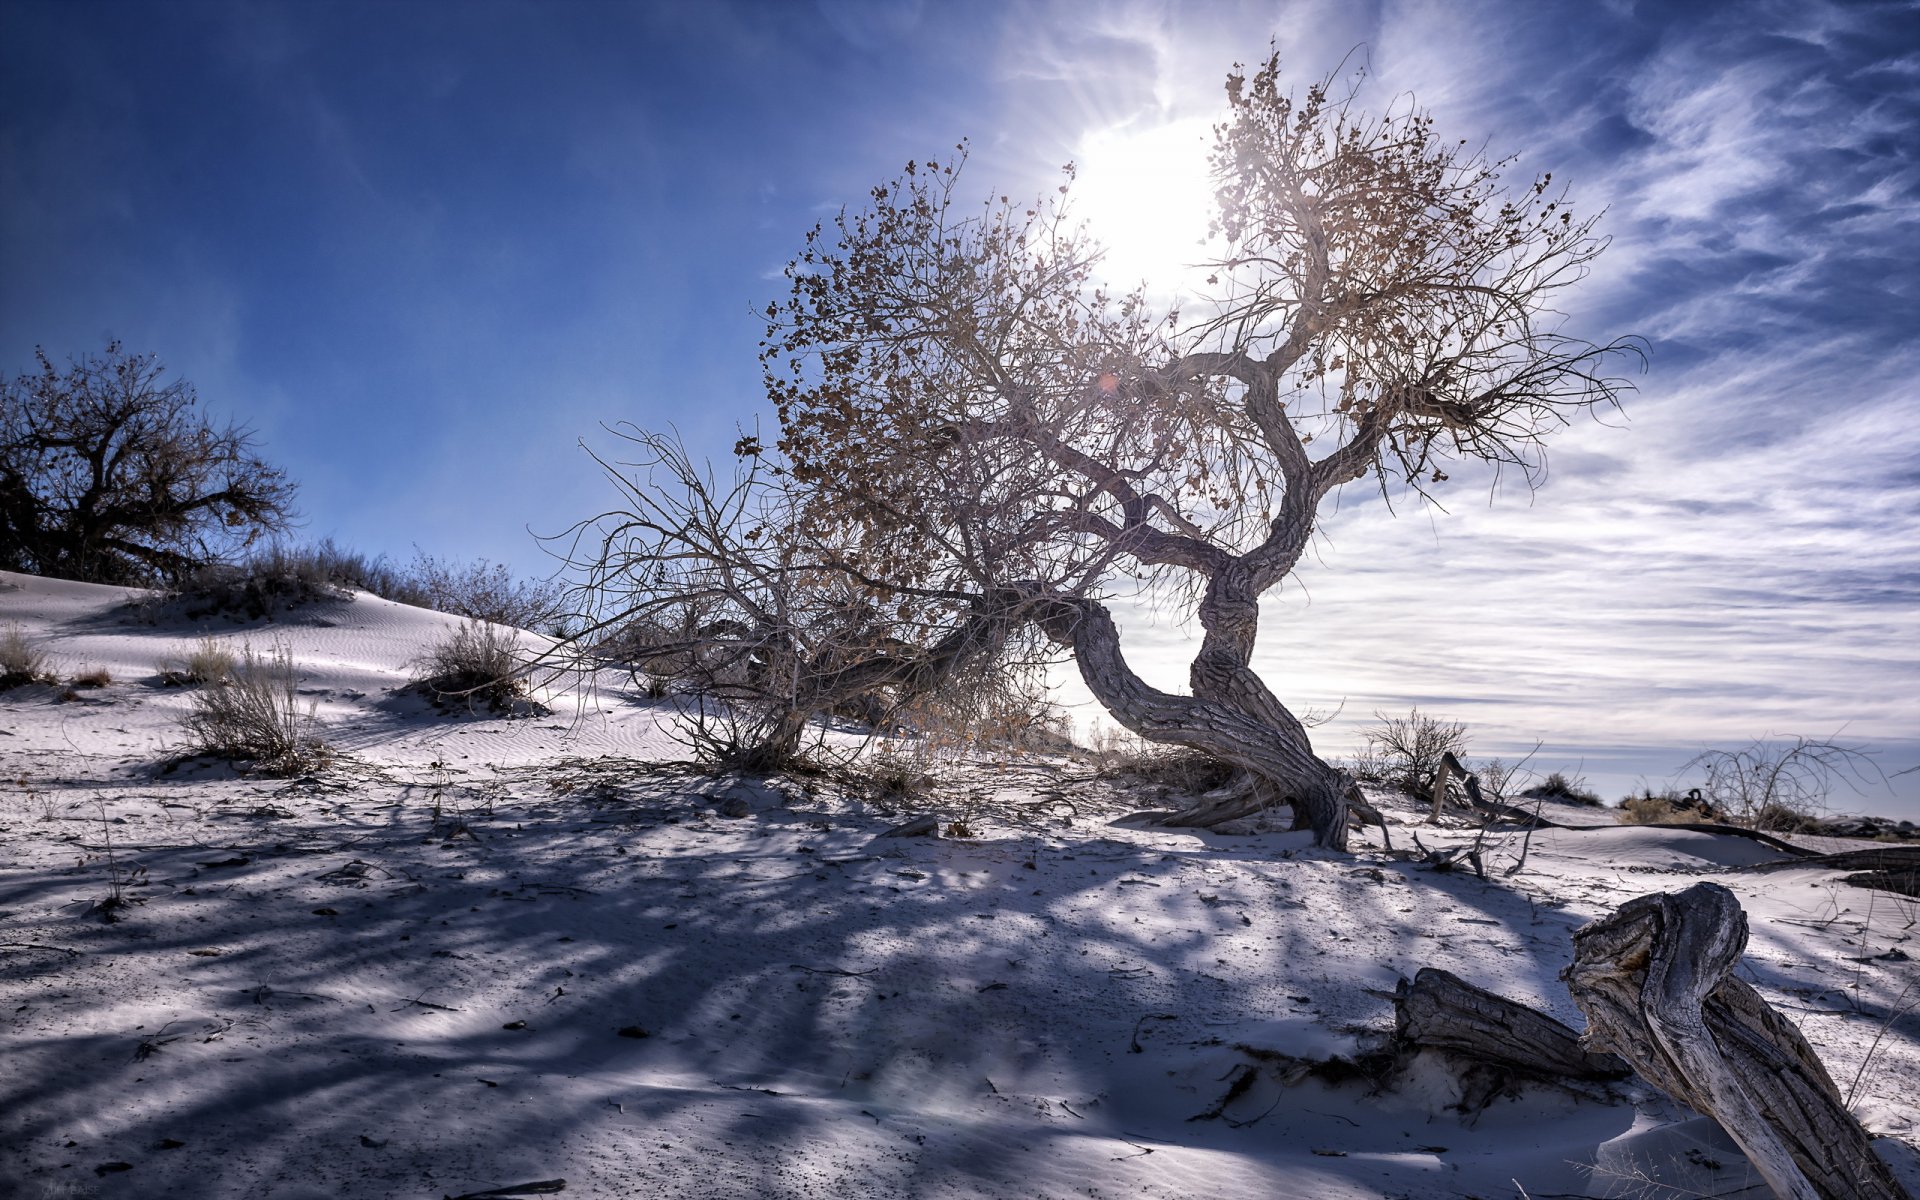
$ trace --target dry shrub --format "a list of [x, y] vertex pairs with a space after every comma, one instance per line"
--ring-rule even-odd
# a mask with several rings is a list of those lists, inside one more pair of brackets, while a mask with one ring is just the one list
[[1549, 774], [1541, 783], [1527, 789], [1521, 794], [1528, 798], [1541, 798], [1588, 807], [1602, 807], [1603, 803], [1600, 797], [1588, 788], [1583, 777], [1575, 776], [1570, 778], [1565, 773], [1555, 771]]
[[331, 755], [316, 732], [312, 705], [303, 711], [299, 705], [291, 651], [278, 645], [264, 658], [247, 646], [228, 679], [214, 681], [192, 695], [192, 707], [184, 720], [192, 752], [251, 762], [269, 770], [289, 773], [313, 769]]
[[231, 647], [210, 636], [203, 636], [181, 655], [161, 661], [161, 681], [170, 686], [218, 683], [232, 678], [237, 666], [236, 657]]
[[412, 568], [402, 576], [404, 590], [419, 595], [419, 599], [394, 595], [389, 598], [417, 604], [476, 621], [525, 629], [555, 629], [567, 620], [565, 593], [560, 584], [551, 580], [525, 580], [515, 578], [507, 566], [482, 559], [463, 565], [418, 552]]
[[53, 683], [57, 679], [51, 669], [48, 655], [39, 647], [30, 642], [19, 624], [15, 622], [8, 624], [0, 636], [0, 690], [12, 688], [32, 683]]
[[415, 665], [422, 672], [411, 686], [443, 706], [460, 703], [470, 712], [483, 708], [491, 712], [534, 711], [540, 708], [531, 701], [516, 638], [511, 629], [488, 621], [466, 620], [445, 640], [430, 649]]
[[1234, 777], [1234, 767], [1197, 750], [1141, 743], [1137, 749], [1108, 752], [1099, 772], [1105, 778], [1133, 781], [1163, 787], [1171, 793], [1196, 797], [1224, 786]]
[[1430, 790], [1446, 753], [1464, 759], [1469, 734], [1466, 724], [1446, 721], [1421, 713], [1416, 706], [1405, 716], [1394, 716], [1375, 711], [1376, 724], [1362, 732], [1363, 748], [1353, 761], [1356, 777], [1393, 786], [1412, 794], [1423, 795]]
[[109, 686], [112, 682], [111, 672], [105, 667], [92, 667], [75, 674], [69, 681], [69, 687], [79, 689], [95, 689]]
[[349, 585], [336, 579], [335, 553], [328, 544], [326, 548], [298, 549], [272, 545], [238, 564], [213, 564], [191, 573], [161, 599], [178, 604], [185, 617], [194, 618], [221, 616], [241, 620], [260, 620], [319, 601], [341, 602], [350, 598]]
[[1825, 740], [1798, 737], [1789, 742], [1782, 739], [1758, 739], [1738, 749], [1705, 751], [1689, 762], [1686, 769], [1700, 768], [1706, 775], [1699, 791], [1734, 823], [1767, 830], [1791, 832], [1817, 824], [1835, 789], [1843, 785], [1861, 795], [1871, 781], [1885, 778], [1862, 749]]
[[1620, 806], [1619, 821], [1626, 824], [1671, 824], [1694, 823], [1702, 820], [1702, 814], [1689, 806], [1687, 801], [1672, 793], [1655, 794], [1649, 791], [1637, 796], [1630, 796], [1623, 799]]
[[869, 756], [863, 764], [865, 780], [877, 788], [881, 798], [896, 801], [924, 799], [939, 786], [939, 779], [928, 767], [924, 756], [887, 749]]

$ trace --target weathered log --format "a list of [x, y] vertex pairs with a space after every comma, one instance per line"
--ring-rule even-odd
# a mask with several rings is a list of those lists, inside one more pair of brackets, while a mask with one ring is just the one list
[[1802, 857], [1756, 864], [1746, 869], [1760, 871], [1788, 868], [1823, 867], [1864, 871], [1920, 871], [1920, 846], [1882, 846], [1828, 854], [1804, 853]]
[[1587, 1047], [1619, 1053], [1646, 1080], [1697, 1111], [1714, 1119], [1740, 1146], [1775, 1193], [1784, 1200], [1911, 1200], [1886, 1166], [1874, 1153], [1864, 1130], [1848, 1111], [1826, 1070], [1798, 1030], [1733, 973], [1747, 940], [1746, 918], [1733, 894], [1717, 884], [1699, 883], [1679, 893], [1642, 896], [1576, 932], [1574, 962], [1562, 975], [1588, 1021]]
[[1517, 1071], [1547, 1078], [1611, 1080], [1630, 1076], [1632, 1068], [1613, 1054], [1591, 1052], [1582, 1046], [1577, 1033], [1551, 1016], [1470, 984], [1442, 968], [1421, 968], [1411, 982], [1402, 979], [1396, 992], [1396, 1038], [1402, 1045], [1418, 1048], [1438, 1048]]
[[1868, 871], [1842, 876], [1842, 882], [1857, 887], [1886, 891], [1913, 897], [1920, 897], [1920, 868], [1907, 868], [1903, 870]]

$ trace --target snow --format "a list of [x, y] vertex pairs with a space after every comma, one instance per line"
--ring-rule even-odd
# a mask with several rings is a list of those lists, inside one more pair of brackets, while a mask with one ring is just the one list
[[[1395, 982], [1431, 965], [1582, 1026], [1562, 983], [1574, 929], [1634, 896], [1712, 879], [1736, 891], [1753, 928], [1743, 973], [1808, 1035], [1888, 1157], [1914, 1186], [1920, 1115], [1913, 900], [1844, 886], [1830, 869], [1739, 870], [1775, 856], [1749, 840], [1655, 827], [1603, 826], [1491, 838], [1487, 881], [1387, 856], [1371, 830], [1343, 857], [1283, 831], [1226, 836], [1115, 823], [1143, 802], [1073, 758], [979, 757], [946, 765], [940, 801], [972, 828], [970, 839], [880, 837], [929, 803], [885, 798], [841, 775], [790, 776], [746, 787], [681, 763], [670, 711], [603, 679], [586, 700], [555, 685], [551, 718], [445, 718], [390, 699], [456, 619], [363, 595], [248, 624], [192, 622], [105, 588], [0, 573], [0, 613], [49, 649], [62, 676], [104, 665], [115, 682], [62, 701], [62, 687], [0, 692], [0, 1195], [281, 1199], [436, 1197], [555, 1178], [581, 1196], [1423, 1197], [1765, 1195], [1726, 1135], [1641, 1086], [1614, 1096], [1527, 1084], [1473, 1116], [1454, 1111], [1458, 1083], [1435, 1059], [1388, 1092], [1273, 1067], [1353, 1056], [1390, 1023]], [[314, 776], [278, 780], [179, 755], [188, 690], [157, 686], [158, 663], [204, 635], [290, 653], [339, 760]], [[1382, 796], [1404, 847], [1421, 809]], [[95, 907], [117, 880], [131, 904], [110, 924]], [[1420, 829], [1428, 846], [1472, 837], [1470, 830]], [[721, 817], [728, 798], [746, 798], [748, 816]], [[1228, 1079], [1266, 1063], [1230, 1100]]]

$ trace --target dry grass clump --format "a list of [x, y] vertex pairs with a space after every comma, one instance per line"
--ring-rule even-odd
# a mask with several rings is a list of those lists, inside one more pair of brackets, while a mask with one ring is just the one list
[[1673, 824], [1696, 823], [1706, 819], [1683, 798], [1671, 793], [1656, 794], [1648, 791], [1638, 796], [1628, 796], [1621, 801], [1618, 819], [1623, 824]]
[[331, 753], [316, 732], [312, 705], [303, 711], [299, 705], [291, 651], [278, 645], [264, 658], [247, 647], [227, 678], [212, 681], [192, 695], [192, 708], [184, 720], [192, 752], [251, 762], [268, 770], [288, 773], [309, 770], [325, 762]]
[[236, 669], [237, 659], [231, 647], [210, 636], [203, 636], [181, 655], [161, 662], [160, 682], [168, 686], [185, 686], [195, 684], [212, 684], [231, 679]]
[[112, 682], [111, 672], [105, 667], [91, 667], [76, 674], [69, 679], [69, 687], [77, 689], [95, 689], [109, 686]]
[[488, 621], [467, 620], [449, 638], [433, 647], [415, 664], [421, 673], [411, 686], [443, 706], [459, 703], [471, 712], [483, 708], [491, 712], [536, 711], [540, 708], [531, 699], [515, 633], [511, 629]]
[[1226, 785], [1234, 776], [1234, 767], [1197, 750], [1140, 743], [1136, 749], [1104, 752], [1100, 771], [1102, 777], [1139, 782], [1164, 788], [1171, 794], [1199, 796]]
[[18, 622], [10, 622], [0, 634], [0, 691], [32, 683], [56, 683], [56, 677], [51, 669], [48, 655], [28, 640]]
[[868, 757], [862, 765], [865, 781], [877, 789], [882, 798], [894, 801], [924, 799], [937, 789], [940, 780], [928, 767], [924, 757], [887, 749]]

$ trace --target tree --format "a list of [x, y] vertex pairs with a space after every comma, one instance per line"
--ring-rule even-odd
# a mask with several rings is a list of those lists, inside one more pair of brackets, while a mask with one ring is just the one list
[[1862, 750], [1829, 740], [1818, 740], [1800, 736], [1789, 742], [1758, 739], [1736, 750], [1712, 749], [1695, 756], [1681, 770], [1703, 770], [1702, 796], [1711, 809], [1749, 827], [1792, 832], [1808, 824], [1827, 808], [1828, 798], [1839, 784], [1860, 792], [1880, 771]]
[[114, 340], [102, 354], [76, 356], [63, 373], [43, 351], [36, 351], [37, 369], [0, 385], [0, 568], [105, 583], [135, 584], [170, 580], [219, 559], [262, 535], [290, 528], [294, 490], [282, 471], [257, 457], [251, 432], [233, 425], [216, 427], [195, 411], [197, 395], [185, 380], [166, 381], [155, 355], [130, 355]]
[[[1291, 572], [1308, 545], [1324, 498], [1357, 480], [1432, 493], [1459, 459], [1539, 477], [1542, 439], [1576, 412], [1612, 402], [1625, 385], [1605, 371], [1632, 342], [1593, 343], [1560, 331], [1550, 304], [1605, 247], [1545, 176], [1515, 192], [1501, 187], [1498, 163], [1438, 137], [1422, 111], [1368, 119], [1319, 83], [1297, 99], [1281, 90], [1276, 56], [1248, 77], [1236, 67], [1211, 161], [1224, 253], [1213, 267], [1208, 311], [1198, 320], [1152, 312], [1143, 291], [1115, 295], [1097, 285], [1098, 247], [1073, 225], [1059, 195], [1025, 205], [1000, 197], [975, 210], [956, 199], [965, 146], [946, 165], [912, 163], [865, 208], [814, 230], [789, 271], [791, 295], [768, 308], [763, 373], [781, 423], [776, 469], [788, 473], [800, 538], [843, 551], [824, 563], [887, 603], [898, 597], [961, 623], [964, 615], [1037, 629], [1076, 660], [1082, 679], [1118, 722], [1146, 739], [1197, 748], [1241, 769], [1243, 787], [1171, 819], [1203, 826], [1283, 801], [1324, 846], [1344, 846], [1352, 781], [1314, 753], [1306, 727], [1251, 668], [1261, 596]], [[1190, 603], [1203, 635], [1184, 696], [1149, 687], [1129, 666], [1103, 596], [1123, 576], [1167, 587]]]

